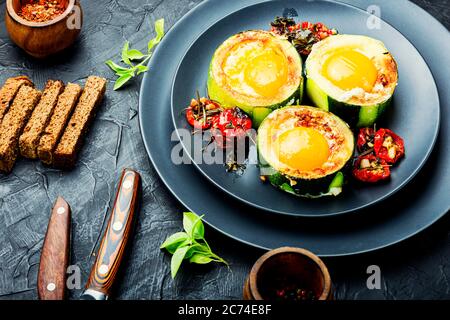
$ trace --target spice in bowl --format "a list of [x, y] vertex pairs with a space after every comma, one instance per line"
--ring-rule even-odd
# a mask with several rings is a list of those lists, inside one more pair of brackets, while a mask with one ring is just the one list
[[59, 0], [28, 0], [23, 4], [18, 13], [20, 17], [31, 22], [46, 22], [54, 19], [58, 16], [64, 13], [66, 9], [66, 4]]
[[333, 298], [330, 275], [326, 267], [319, 257], [308, 251], [300, 248], [285, 247], [270, 251], [261, 257], [254, 265], [245, 283], [244, 287], [243, 296], [245, 300], [261, 300], [272, 301], [303, 302], [321, 300], [330, 300]]
[[307, 301], [313, 301], [318, 299], [317, 295], [313, 291], [309, 289], [304, 285], [293, 282], [289, 279], [285, 278], [280, 278], [273, 282], [271, 287], [267, 292], [267, 299], [274, 301], [290, 301], [294, 302]]

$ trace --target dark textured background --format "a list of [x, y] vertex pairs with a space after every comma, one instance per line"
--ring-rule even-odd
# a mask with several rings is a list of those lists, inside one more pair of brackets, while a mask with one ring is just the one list
[[[39, 162], [20, 160], [11, 175], [0, 175], [0, 299], [37, 299], [36, 285], [39, 257], [51, 207], [57, 196], [62, 194], [71, 205], [73, 213], [72, 262], [82, 269], [82, 283], [87, 279], [93, 257], [115, 190], [121, 167], [133, 167], [141, 172], [143, 179], [143, 204], [129, 256], [125, 261], [126, 267], [116, 289], [116, 299], [239, 299], [242, 294], [242, 284], [253, 263], [263, 252], [231, 240], [207, 227], [207, 236], [212, 247], [231, 264], [232, 272], [221, 266], [185, 266], [174, 282], [170, 276], [170, 257], [157, 248], [169, 234], [180, 230], [182, 208], [165, 188], [148, 159], [139, 133], [137, 111], [138, 106], [139, 80], [132, 83], [124, 91], [112, 92], [114, 76], [102, 62], [113, 57], [117, 62], [122, 43], [129, 39], [135, 48], [144, 48], [153, 30], [153, 21], [164, 16], [167, 29], [201, 0], [113, 0], [81, 1], [86, 15], [82, 34], [75, 46], [62, 55], [44, 62], [28, 58], [10, 42], [4, 27], [5, 0], [0, 0], [0, 84], [8, 77], [24, 74], [30, 76], [41, 89], [48, 78], [83, 83], [90, 74], [102, 75], [109, 79], [107, 98], [98, 115], [76, 168], [70, 172], [61, 172], [43, 167]], [[401, 244], [379, 252], [350, 258], [326, 259], [334, 283], [336, 299], [450, 299], [450, 218], [448, 214], [443, 220], [425, 232]], [[413, 0], [450, 28], [450, 4], [448, 0]], [[382, 289], [369, 291], [366, 287], [366, 267], [373, 264], [380, 265], [382, 273]], [[81, 290], [72, 290], [69, 298], [77, 298]]]

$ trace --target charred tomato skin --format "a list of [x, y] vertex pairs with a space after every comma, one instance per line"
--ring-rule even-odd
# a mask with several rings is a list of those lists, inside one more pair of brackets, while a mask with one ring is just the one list
[[219, 116], [217, 115], [212, 116], [208, 115], [204, 118], [203, 110], [198, 110], [199, 106], [199, 102], [205, 106], [213, 106], [219, 110], [221, 109], [220, 105], [215, 102], [211, 100], [204, 100], [204, 102], [199, 101], [194, 99], [191, 104], [186, 110], [186, 119], [189, 124], [196, 129], [206, 130], [211, 128], [211, 127], [215, 121], [214, 119]]
[[[354, 165], [353, 172], [353, 176], [358, 180], [362, 182], [375, 183], [380, 181], [389, 179], [391, 174], [389, 166], [383, 159], [380, 159], [375, 156], [371, 154], [367, 155], [358, 157]], [[364, 161], [367, 160], [371, 164], [375, 163], [376, 167], [361, 168], [361, 164], [363, 160]]]
[[[376, 156], [389, 164], [393, 164], [397, 163], [399, 159], [403, 157], [405, 154], [404, 140], [399, 136], [392, 131], [388, 129], [380, 129], [375, 133], [374, 142], [374, 151]], [[385, 146], [385, 142], [388, 138], [392, 139], [391, 144], [395, 151], [394, 155], [390, 154], [389, 149]]]
[[236, 139], [241, 139], [247, 137], [247, 131], [252, 128], [252, 121], [249, 116], [240, 109], [236, 107], [231, 109], [226, 109], [217, 116], [213, 118], [212, 129], [213, 135], [217, 145], [220, 147], [227, 147], [227, 142], [229, 143]]
[[361, 153], [367, 152], [369, 150], [373, 149], [374, 147], [375, 130], [372, 128], [361, 128], [358, 135], [357, 142], [357, 150]]
[[199, 128], [202, 130], [206, 130], [210, 128], [211, 126], [211, 121], [208, 121], [208, 118], [206, 122], [196, 120], [195, 117], [192, 107], [188, 107], [187, 111], [186, 112], [186, 118], [188, 122], [191, 126], [195, 128]]

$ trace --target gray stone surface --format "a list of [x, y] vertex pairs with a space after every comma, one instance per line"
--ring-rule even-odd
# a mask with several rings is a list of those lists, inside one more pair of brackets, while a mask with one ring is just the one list
[[[132, 245], [125, 263], [126, 267], [118, 282], [115, 299], [241, 299], [243, 281], [253, 263], [263, 252], [226, 238], [210, 228], [206, 230], [211, 246], [222, 256], [231, 262], [232, 273], [222, 266], [184, 266], [174, 282], [170, 276], [170, 257], [158, 249], [161, 242], [170, 234], [180, 229], [182, 207], [166, 189], [147, 158], [139, 132], [137, 112], [140, 79], [133, 82], [124, 90], [113, 92], [114, 74], [102, 63], [109, 58], [118, 59], [121, 46], [127, 38], [135, 48], [144, 48], [153, 30], [153, 22], [160, 17], [165, 17], [167, 27], [171, 26], [201, 0], [112, 0], [82, 1], [85, 14], [85, 23], [82, 34], [75, 46], [58, 57], [45, 61], [37, 61], [28, 57], [11, 43], [4, 27], [5, 0], [0, 0], [0, 82], [11, 76], [27, 74], [41, 89], [48, 78], [81, 83], [91, 74], [106, 76], [109, 80], [107, 97], [90, 132], [76, 168], [70, 172], [63, 172], [43, 167], [39, 162], [20, 160], [10, 175], [0, 175], [0, 299], [37, 299], [36, 285], [39, 256], [52, 204], [58, 195], [62, 195], [71, 204], [73, 212], [72, 249], [72, 262], [81, 268], [83, 282], [87, 279], [101, 232], [114, 195], [121, 168], [130, 167], [137, 169], [143, 176], [143, 203]], [[380, 252], [350, 258], [326, 259], [333, 278], [337, 299], [432, 299], [450, 299], [450, 232], [448, 216], [431, 229], [402, 244]], [[449, 27], [449, 1], [413, 0]], [[380, 265], [382, 272], [382, 289], [371, 291], [366, 288], [366, 267], [372, 264]], [[81, 290], [72, 290], [68, 298], [78, 298]]]

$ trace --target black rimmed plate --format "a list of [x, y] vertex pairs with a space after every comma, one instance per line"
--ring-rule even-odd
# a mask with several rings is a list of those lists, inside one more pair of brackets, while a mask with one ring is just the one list
[[[449, 32], [424, 11], [407, 1], [387, 1], [373, 0], [371, 4], [381, 6], [384, 18], [403, 32], [422, 53], [429, 64], [437, 83], [442, 104], [442, 127], [435, 151], [425, 167], [409, 185], [391, 198], [367, 209], [364, 215], [346, 215], [336, 218], [310, 219], [276, 216], [234, 200], [218, 188], [212, 188], [210, 183], [191, 165], [175, 165], [171, 160], [173, 129], [171, 125], [170, 91], [177, 65], [193, 41], [207, 28], [219, 19], [248, 5], [257, 4], [260, 0], [231, 1], [206, 1], [189, 13], [173, 27], [155, 52], [150, 64], [153, 72], [145, 76], [141, 89], [139, 113], [141, 131], [146, 149], [155, 168], [165, 184], [177, 199], [189, 210], [205, 215], [205, 221], [214, 228], [235, 239], [253, 246], [268, 249], [289, 245], [307, 248], [321, 256], [341, 256], [376, 250], [400, 242], [427, 228], [447, 213], [450, 207], [448, 192], [450, 177], [450, 86], [447, 79], [450, 72], [450, 59], [447, 54], [450, 50]], [[432, 30], [433, 38], [423, 38], [417, 30]], [[368, 5], [365, 0], [350, 1], [363, 9]], [[300, 1], [283, 1], [287, 8], [293, 4], [298, 5]], [[427, 127], [417, 129], [426, 131]]]
[[[214, 185], [235, 198], [256, 208], [286, 215], [316, 217], [331, 216], [360, 210], [383, 200], [394, 194], [407, 184], [421, 169], [431, 153], [438, 134], [440, 115], [438, 91], [430, 70], [419, 52], [401, 33], [384, 21], [379, 21], [379, 26], [367, 12], [341, 3], [320, 1], [271, 1], [249, 6], [224, 16], [202, 32], [189, 47], [181, 60], [174, 79], [171, 93], [173, 122], [183, 144], [194, 164]], [[244, 30], [257, 29], [268, 29], [271, 21], [283, 12], [298, 13], [297, 20], [322, 22], [344, 34], [360, 34], [376, 38], [384, 42], [395, 58], [399, 66], [400, 81], [394, 96], [394, 103], [378, 125], [392, 129], [404, 138], [408, 156], [392, 172], [392, 179], [386, 183], [362, 186], [357, 184], [346, 186], [344, 194], [338, 197], [309, 200], [301, 199], [277, 190], [268, 184], [263, 184], [259, 178], [259, 170], [256, 164], [247, 165], [247, 169], [240, 175], [227, 173], [223, 164], [211, 164], [205, 161], [200, 150], [193, 140], [186, 143], [186, 130], [192, 130], [187, 123], [183, 111], [195, 95], [197, 89], [204, 95], [210, 61], [217, 47], [230, 36]]]

